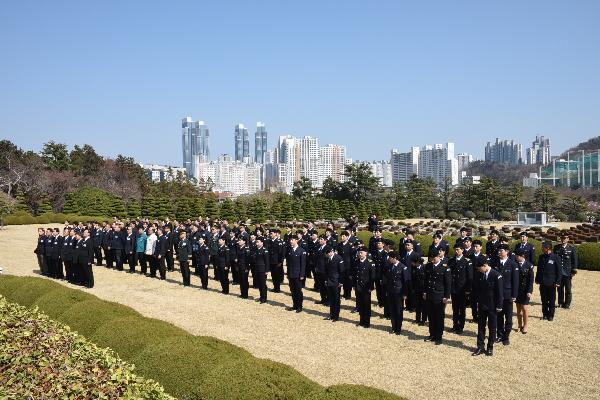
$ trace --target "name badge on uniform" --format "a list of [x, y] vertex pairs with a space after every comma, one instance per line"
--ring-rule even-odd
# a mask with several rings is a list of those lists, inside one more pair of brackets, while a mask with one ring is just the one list
[[83, 247], [86, 247], [86, 244], [82, 244]]
[[128, 241], [132, 240], [128, 237], [127, 240]]
[[553, 260], [549, 260], [548, 263], [549, 264], [554, 264], [554, 261]]

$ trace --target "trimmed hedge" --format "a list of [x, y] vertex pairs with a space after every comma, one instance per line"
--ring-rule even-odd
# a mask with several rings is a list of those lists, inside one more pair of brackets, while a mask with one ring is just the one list
[[583, 243], [577, 246], [577, 253], [579, 264], [579, 269], [586, 270], [600, 271], [600, 243]]
[[0, 275], [0, 293], [13, 302], [24, 302], [28, 306], [37, 306], [51, 317], [65, 323], [100, 346], [109, 347], [116, 351], [122, 359], [135, 364], [137, 374], [160, 382], [168, 393], [186, 399], [218, 400], [225, 399], [260, 400], [266, 399], [289, 400], [309, 399], [314, 400], [401, 399], [396, 396], [386, 392], [364, 386], [342, 385], [325, 388], [307, 378], [291, 367], [273, 361], [255, 358], [248, 351], [218, 339], [210, 337], [194, 336], [167, 322], [144, 317], [131, 308], [119, 304], [101, 300], [94, 296], [43, 278]]

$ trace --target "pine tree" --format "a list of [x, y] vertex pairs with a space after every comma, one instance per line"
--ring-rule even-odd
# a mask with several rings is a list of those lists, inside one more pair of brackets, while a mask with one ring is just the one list
[[208, 194], [205, 199], [204, 206], [204, 214], [210, 218], [213, 219], [219, 218], [219, 207], [214, 196], [215, 195]]
[[158, 197], [156, 213], [156, 218], [162, 218], [171, 217], [173, 214], [172, 206], [171, 202], [169, 198], [164, 196]]
[[255, 197], [251, 202], [248, 211], [249, 216], [253, 223], [262, 223], [266, 221], [267, 217], [267, 208], [266, 204], [263, 199], [259, 197]]
[[140, 212], [141, 214], [139, 200], [131, 198], [133, 199], [129, 199], [127, 206], [127, 216], [130, 218], [135, 218], [140, 217]]
[[221, 202], [219, 209], [219, 213], [220, 219], [230, 221], [234, 221], [235, 219], [234, 207], [233, 203], [231, 199], [228, 198]]
[[289, 196], [285, 196], [281, 198], [281, 217], [280, 221], [285, 222], [289, 222], [294, 220], [294, 211], [292, 208], [291, 200]]
[[357, 208], [357, 215], [359, 222], [366, 222], [368, 218], [368, 213], [366, 208], [365, 203], [360, 203], [358, 207]]
[[180, 198], [176, 203], [175, 205], [176, 209], [174, 214], [176, 219], [179, 221], [184, 221], [192, 217], [191, 209], [190, 204], [190, 200], [186, 198]]
[[404, 209], [400, 203], [397, 203], [394, 208], [392, 214], [395, 219], [405, 219], [406, 217]]
[[195, 197], [190, 205], [191, 209], [192, 218], [195, 219], [199, 217], [201, 217], [205, 214], [204, 207], [204, 203], [202, 198], [200, 197]]
[[109, 216], [115, 216], [119, 218], [123, 218], [126, 215], [123, 200], [119, 197], [114, 195], [111, 199], [110, 204], [108, 209], [109, 213]]
[[302, 205], [303, 215], [305, 221], [315, 221], [316, 219], [316, 212], [311, 198], [309, 198], [304, 201]]
[[79, 206], [76, 200], [75, 195], [72, 191], [71, 193], [67, 193], [65, 197], [65, 202], [63, 206], [63, 213], [68, 214], [79, 214], [80, 212]]
[[338, 201], [330, 199], [329, 198], [326, 202], [326, 212], [324, 216], [325, 219], [329, 221], [334, 220], [340, 217], [340, 211]]
[[20, 191], [16, 194], [16, 202], [14, 206], [13, 211], [14, 213], [21, 212], [25, 212], [29, 213], [31, 211], [26, 198], [24, 194]]
[[143, 197], [142, 202], [142, 206], [141, 213], [142, 211], [142, 216], [147, 217], [151, 217], [155, 218], [156, 216], [157, 201], [155, 196], [152, 194], [148, 193]]
[[356, 214], [356, 210], [354, 206], [349, 200], [345, 199], [341, 201], [340, 206], [340, 213], [343, 218], [348, 218]]
[[36, 215], [40, 215], [46, 213], [51, 213], [52, 211], [52, 207], [50, 203], [50, 201], [47, 195], [43, 195], [38, 204], [36, 212]]
[[276, 197], [275, 196], [272, 200], [272, 201], [269, 214], [269, 218], [271, 222], [275, 222], [283, 220], [282, 219], [282, 211], [280, 199]]
[[240, 221], [245, 222], [248, 218], [248, 209], [247, 205], [245, 201], [239, 198], [234, 201], [234, 212], [236, 221]]

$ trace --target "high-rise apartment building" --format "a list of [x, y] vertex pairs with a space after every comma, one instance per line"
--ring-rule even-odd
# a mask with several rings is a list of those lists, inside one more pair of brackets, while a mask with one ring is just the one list
[[494, 162], [503, 164], [516, 165], [523, 163], [523, 154], [522, 145], [511, 140], [505, 140], [501, 141], [497, 137], [495, 143], [487, 142], [485, 149], [485, 161]]
[[536, 136], [535, 140], [532, 142], [532, 146], [526, 149], [526, 164], [538, 164], [545, 165], [549, 164], [551, 160], [550, 151], [550, 139], [543, 136]]
[[234, 136], [235, 148], [235, 152], [234, 156], [236, 161], [243, 161], [245, 157], [250, 157], [250, 151], [248, 131], [243, 124], [237, 124], [235, 127]]
[[201, 156], [202, 160], [210, 160], [209, 137], [209, 130], [204, 121], [193, 121], [191, 117], [187, 117], [182, 120], [182, 140], [183, 166], [186, 170], [187, 177], [192, 177], [194, 172], [196, 156]]
[[265, 160], [267, 149], [267, 132], [265, 124], [262, 122], [257, 122], [257, 125], [255, 135], [255, 157], [254, 162], [261, 164], [265, 164], [266, 160]]
[[392, 172], [392, 179], [394, 183], [405, 183], [414, 175], [418, 175], [419, 155], [420, 150], [419, 147], [412, 147], [409, 152], [402, 153], [395, 149], [391, 150], [391, 156], [390, 161]]

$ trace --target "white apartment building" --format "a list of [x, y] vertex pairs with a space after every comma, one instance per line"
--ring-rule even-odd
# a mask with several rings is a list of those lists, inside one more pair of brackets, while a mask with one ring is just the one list
[[194, 176], [197, 180], [206, 182], [210, 179], [213, 182], [215, 191], [231, 192], [236, 196], [256, 193], [263, 189], [262, 169], [261, 165], [250, 161], [250, 157], [245, 157], [243, 161], [235, 161], [228, 154], [220, 155], [217, 161], [212, 161], [208, 162], [199, 160], [197, 161]]

